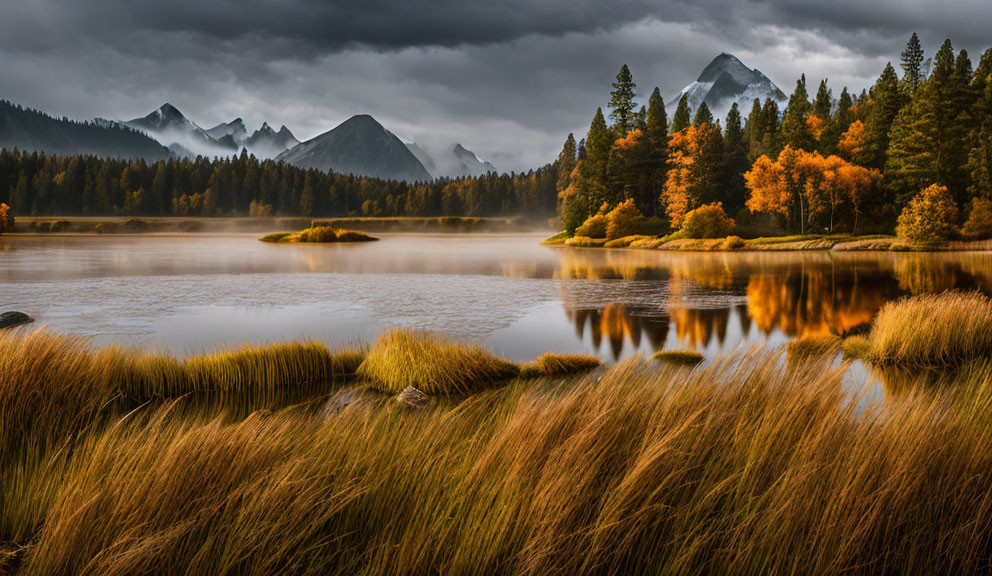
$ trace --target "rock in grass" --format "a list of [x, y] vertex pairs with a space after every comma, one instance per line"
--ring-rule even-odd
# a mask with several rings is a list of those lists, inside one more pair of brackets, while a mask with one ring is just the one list
[[692, 350], [670, 350], [666, 351], [659, 351], [652, 356], [653, 359], [664, 363], [680, 366], [694, 366], [700, 363], [704, 360], [704, 356], [699, 352]]
[[12, 328], [18, 326], [34, 322], [33, 318], [21, 312], [13, 311], [0, 313], [0, 329]]
[[400, 404], [410, 408], [419, 408], [428, 405], [432, 399], [429, 396], [420, 390], [412, 386], [408, 386], [396, 397], [396, 401]]

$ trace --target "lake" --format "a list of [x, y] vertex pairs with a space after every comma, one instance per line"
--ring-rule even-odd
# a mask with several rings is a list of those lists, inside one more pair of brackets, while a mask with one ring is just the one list
[[845, 332], [869, 321], [885, 302], [910, 294], [957, 289], [992, 291], [992, 253], [924, 253], [764, 252], [722, 253], [576, 249], [538, 245], [545, 235], [460, 235], [384, 234], [380, 242], [351, 245], [277, 245], [258, 242], [256, 235], [118, 236], [47, 236], [0, 237], [0, 311], [20, 309], [54, 330], [88, 336], [98, 345], [116, 343], [170, 351], [182, 356], [237, 343], [312, 338], [334, 346], [373, 340], [379, 332], [397, 326], [437, 331], [455, 337], [480, 341], [514, 361], [526, 361], [544, 352], [588, 352], [612, 361], [664, 349], [693, 348], [711, 358], [744, 346], [782, 344], [796, 336]]

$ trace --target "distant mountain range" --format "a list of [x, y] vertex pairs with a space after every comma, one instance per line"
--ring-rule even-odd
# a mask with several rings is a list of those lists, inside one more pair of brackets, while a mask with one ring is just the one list
[[99, 122], [78, 122], [63, 118], [59, 119], [37, 111], [21, 107], [0, 99], [0, 147], [25, 151], [67, 155], [80, 154], [114, 158], [131, 159], [162, 160], [170, 157], [170, 151], [159, 143], [144, 134], [126, 126]]
[[423, 145], [416, 142], [406, 142], [406, 146], [434, 178], [452, 178], [481, 176], [491, 172], [497, 171], [493, 164], [480, 158], [474, 153], [468, 150], [460, 144], [437, 147]]
[[746, 116], [750, 110], [752, 101], [757, 98], [763, 102], [769, 98], [783, 105], [787, 100], [785, 93], [758, 69], [750, 69], [732, 54], [722, 53], [704, 68], [697, 80], [684, 88], [677, 97], [667, 102], [670, 118], [682, 96], [687, 94], [687, 101], [693, 113], [704, 101], [716, 118], [724, 118], [734, 102], [738, 103], [742, 116]]

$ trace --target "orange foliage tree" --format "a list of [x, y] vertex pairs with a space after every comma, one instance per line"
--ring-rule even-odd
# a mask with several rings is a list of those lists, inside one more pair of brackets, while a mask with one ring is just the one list
[[833, 231], [836, 208], [845, 203], [851, 203], [855, 213], [854, 230], [857, 226], [857, 219], [865, 198], [881, 179], [881, 172], [854, 165], [837, 156], [823, 156], [817, 152], [808, 152], [786, 146], [775, 162], [765, 155], [757, 160], [745, 177], [750, 196], [747, 202], [748, 209], [753, 212], [778, 213], [790, 219], [797, 217], [801, 233], [805, 233], [805, 226], [819, 215], [830, 210], [829, 229]]
[[842, 157], [850, 162], [857, 163], [861, 160], [864, 150], [864, 146], [865, 132], [864, 125], [860, 120], [856, 120], [841, 137], [838, 146], [838, 151]]

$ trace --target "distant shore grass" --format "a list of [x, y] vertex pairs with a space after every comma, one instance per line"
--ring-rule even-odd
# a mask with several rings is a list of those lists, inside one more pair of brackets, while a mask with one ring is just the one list
[[[104, 427], [92, 423], [104, 400], [90, 363], [104, 354], [78, 354], [76, 339], [41, 335], [27, 342], [21, 335], [0, 341], [0, 369], [0, 431], [0, 558], [5, 573], [29, 576], [86, 572], [102, 574], [463, 574], [980, 573], [988, 567], [992, 554], [985, 542], [992, 526], [992, 444], [992, 366], [978, 365], [947, 387], [911, 393], [879, 410], [864, 410], [846, 395], [842, 369], [790, 369], [772, 352], [737, 354], [694, 371], [658, 370], [636, 358], [551, 390], [522, 381], [476, 393], [458, 402], [431, 403], [415, 411], [396, 410], [393, 403], [358, 402], [331, 413], [298, 406], [255, 412], [232, 421], [221, 413], [189, 415], [174, 400], [151, 404], [116, 417]], [[75, 419], [76, 427], [49, 450], [38, 449], [41, 429], [16, 418]], [[27, 442], [9, 444], [11, 433], [23, 435]], [[404, 344], [390, 353], [421, 350]], [[53, 412], [13, 410], [29, 406]]]
[[702, 354], [694, 350], [685, 349], [681, 350], [664, 350], [656, 352], [651, 358], [655, 360], [664, 363], [677, 366], [694, 366], [702, 362], [705, 358]]
[[394, 394], [400, 393], [408, 386], [413, 386], [430, 395], [446, 396], [464, 394], [492, 387], [518, 375], [520, 370], [515, 364], [497, 357], [480, 345], [455, 342], [434, 334], [403, 329], [397, 329], [380, 335], [376, 342], [359, 368], [358, 373], [372, 382], [377, 389]]
[[377, 238], [359, 231], [336, 228], [328, 226], [313, 226], [296, 233], [274, 233], [263, 236], [259, 241], [275, 243], [344, 243], [377, 241]]
[[787, 343], [787, 352], [790, 359], [818, 357], [838, 354], [841, 348], [841, 339], [836, 336], [830, 335], [810, 335], [793, 338]]
[[868, 339], [871, 349], [867, 359], [877, 364], [892, 364], [901, 366], [936, 367], [958, 366], [967, 361], [992, 355], [992, 300], [978, 292], [946, 292], [941, 294], [916, 296], [888, 303], [880, 311], [875, 319]]

